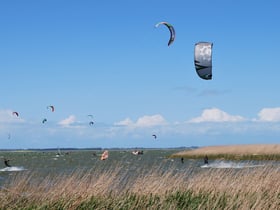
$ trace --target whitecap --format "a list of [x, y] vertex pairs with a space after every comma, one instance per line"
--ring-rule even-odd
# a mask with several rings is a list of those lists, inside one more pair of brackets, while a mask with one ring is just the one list
[[0, 172], [11, 171], [21, 171], [26, 170], [24, 167], [20, 166], [13, 166], [11, 167], [7, 167], [0, 169]]
[[219, 168], [223, 169], [224, 167], [224, 169], [229, 168], [237, 168], [235, 169], [242, 168], [247, 168], [258, 167], [262, 167], [265, 165], [257, 165], [245, 163], [235, 162], [228, 161], [230, 162], [222, 161], [218, 161], [220, 162], [215, 162], [207, 164], [205, 164], [199, 167], [204, 168]]

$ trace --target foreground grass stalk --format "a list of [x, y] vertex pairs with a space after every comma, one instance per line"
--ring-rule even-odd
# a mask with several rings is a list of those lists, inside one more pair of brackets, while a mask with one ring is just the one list
[[[129, 178], [127, 174], [122, 172], [121, 167], [108, 169], [107, 171], [76, 171], [70, 174], [62, 174], [55, 176], [51, 176], [39, 177], [35, 174], [28, 172], [20, 173], [10, 178], [0, 190], [0, 209], [277, 209], [280, 205], [280, 175], [279, 167], [273, 166], [238, 170], [228, 169], [217, 169], [201, 170], [201, 172], [191, 176], [187, 168], [184, 173], [176, 173], [171, 169], [163, 173], [156, 168], [145, 174], [138, 174], [138, 176]], [[125, 178], [126, 182], [122, 182]]]

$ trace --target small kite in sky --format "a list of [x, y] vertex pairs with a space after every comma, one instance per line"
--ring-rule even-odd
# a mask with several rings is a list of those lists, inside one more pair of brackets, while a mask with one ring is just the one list
[[15, 111], [11, 113], [13, 114], [11, 115], [14, 115], [18, 117], [19, 115], [19, 113]]
[[48, 106], [47, 105], [47, 109], [51, 109], [52, 112], [56, 111], [55, 110], [54, 106], [52, 105]]
[[160, 25], [164, 25], [169, 29], [170, 33], [170, 37], [168, 42], [168, 46], [169, 46], [174, 42], [175, 38], [175, 31], [174, 27], [170, 24], [166, 22], [160, 22], [155, 25], [156, 28], [160, 26]]

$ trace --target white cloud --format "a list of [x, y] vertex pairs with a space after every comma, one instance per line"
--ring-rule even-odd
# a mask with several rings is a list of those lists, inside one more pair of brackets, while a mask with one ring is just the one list
[[257, 121], [274, 122], [279, 122], [280, 120], [280, 109], [279, 107], [277, 108], [264, 108], [258, 113], [259, 119]]
[[114, 125], [121, 126], [128, 126], [133, 125], [133, 121], [129, 118], [127, 118], [123, 120], [118, 122], [114, 123]]
[[148, 116], [144, 116], [140, 118], [136, 121], [136, 126], [143, 127], [147, 127], [154, 126], [163, 125], [167, 124], [166, 120], [160, 115], [158, 114], [156, 115]]
[[[181, 121], [167, 122], [163, 115], [159, 114], [151, 115], [143, 115], [138, 118], [134, 119], [128, 117], [121, 120], [113, 125], [105, 123], [98, 122], [93, 126], [89, 126], [87, 121], [79, 121], [78, 117], [74, 115], [69, 115], [60, 121], [59, 120], [54, 122], [50, 121], [43, 125], [37, 115], [31, 122], [19, 118], [25, 115], [20, 113], [19, 117], [13, 116], [11, 109], [4, 110], [0, 110], [0, 138], [4, 140], [0, 143], [0, 147], [9, 147], [11, 146], [2, 142], [10, 142], [7, 135], [11, 134], [11, 139], [22, 139], [26, 147], [33, 147], [32, 141], [45, 142], [41, 144], [37, 143], [38, 147], [57, 146], [55, 139], [66, 139], [63, 144], [68, 145], [78, 145], [79, 139], [85, 139], [85, 142], [90, 142], [89, 145], [93, 142], [104, 147], [103, 142], [110, 142], [109, 146], [128, 146], [135, 145], [144, 146], [146, 141], [148, 146], [153, 140], [152, 134], [156, 134], [159, 140], [169, 142], [171, 144], [179, 139], [183, 145], [200, 144], [196, 141], [201, 139], [209, 144], [218, 141], [219, 138], [222, 143], [226, 139], [232, 138], [232, 141], [236, 141], [239, 137], [251, 139], [258, 137], [266, 139], [265, 137], [276, 139], [280, 132], [280, 123], [268, 123], [271, 122], [280, 122], [280, 107], [278, 108], [265, 108], [255, 115], [256, 120], [250, 119], [246, 119], [238, 115], [232, 115], [217, 108], [211, 108], [203, 110], [194, 118], [184, 122]], [[208, 122], [201, 126], [200, 122]], [[22, 147], [19, 143], [14, 147]], [[49, 143], [49, 139], [52, 139], [53, 143]], [[22, 120], [25, 123], [18, 123]], [[224, 123], [216, 123], [218, 122], [226, 122]]]
[[77, 118], [73, 115], [70, 115], [69, 117], [65, 119], [60, 121], [58, 124], [64, 127], [68, 127], [73, 124], [75, 123], [76, 119]]
[[157, 114], [158, 115], [154, 115], [148, 116], [146, 115], [142, 117], [138, 118], [136, 122], [134, 122], [129, 118], [127, 118], [119, 122], [116, 122], [115, 125], [129, 126], [136, 127], [151, 127], [155, 126], [166, 125], [167, 123], [167, 122], [161, 115]]
[[200, 123], [201, 122], [236, 122], [243, 121], [246, 119], [241, 116], [237, 115], [231, 115], [219, 109], [215, 108], [210, 108], [212, 109], [206, 109], [202, 112], [201, 116], [192, 119], [188, 122]]

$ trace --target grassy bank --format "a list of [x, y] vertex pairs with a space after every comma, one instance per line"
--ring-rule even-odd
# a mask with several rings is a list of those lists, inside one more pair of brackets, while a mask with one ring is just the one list
[[214, 146], [202, 147], [197, 149], [184, 151], [176, 153], [170, 156], [173, 158], [180, 157], [182, 157], [196, 159], [201, 159], [206, 155], [211, 159], [217, 159], [240, 160], [280, 160], [280, 144], [268, 144], [264, 145], [240, 145], [218, 146]]
[[269, 166], [258, 168], [237, 170], [229, 169], [223, 170], [211, 169], [201, 170], [200, 173], [193, 173], [193, 169], [187, 167], [185, 172], [181, 173], [177, 173], [171, 169], [163, 173], [155, 168], [148, 173], [140, 173], [135, 177], [130, 177], [128, 173], [122, 173], [122, 168], [105, 171], [94, 171], [90, 172], [76, 171], [71, 174], [63, 174], [55, 176], [38, 177], [37, 175], [31, 172], [18, 173], [16, 176], [12, 176], [0, 190], [0, 209], [277, 209], [280, 204], [280, 179], [279, 166], [273, 166]]

